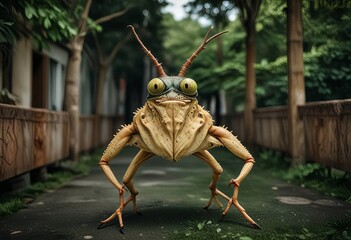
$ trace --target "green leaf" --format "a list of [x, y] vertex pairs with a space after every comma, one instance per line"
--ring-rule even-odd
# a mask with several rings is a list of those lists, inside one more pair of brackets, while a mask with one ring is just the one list
[[254, 240], [250, 237], [246, 236], [242, 236], [238, 239], [241, 240]]
[[28, 19], [32, 19], [33, 15], [33, 12], [31, 8], [32, 7], [26, 6], [25, 10], [25, 14]]
[[98, 25], [96, 27], [96, 31], [98, 32], [102, 32], [103, 29], [102, 26]]
[[38, 9], [39, 16], [42, 17], [46, 17], [46, 14], [44, 10], [42, 9]]
[[198, 230], [202, 230], [205, 224], [205, 222], [201, 222], [203, 223], [198, 223], [197, 226]]
[[58, 26], [59, 25], [61, 29], [65, 29], [66, 27], [65, 23], [64, 22], [59, 20], [58, 22]]
[[72, 28], [69, 26], [67, 26], [67, 29], [69, 33], [73, 36], [77, 34], [77, 30], [73, 28]]
[[298, 238], [302, 240], [305, 240], [306, 238], [306, 236], [302, 234], [301, 234], [297, 236], [299, 237]]
[[51, 23], [49, 18], [45, 18], [44, 21], [44, 26], [47, 30], [48, 29], [51, 27]]

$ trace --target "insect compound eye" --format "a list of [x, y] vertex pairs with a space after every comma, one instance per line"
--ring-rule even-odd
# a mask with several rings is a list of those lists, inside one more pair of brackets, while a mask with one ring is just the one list
[[150, 80], [147, 86], [147, 91], [148, 89], [149, 94], [153, 95], [157, 95], [163, 92], [165, 88], [165, 84], [161, 79], [157, 78], [152, 78], [154, 79]]
[[185, 79], [181, 81], [179, 86], [181, 91], [185, 94], [188, 95], [195, 95], [197, 92], [197, 84], [194, 80], [189, 78], [185, 78]]

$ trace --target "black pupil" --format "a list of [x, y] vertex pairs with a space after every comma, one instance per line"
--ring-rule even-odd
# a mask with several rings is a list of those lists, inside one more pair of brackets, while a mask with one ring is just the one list
[[159, 87], [158, 86], [157, 84], [154, 84], [154, 88], [155, 90]]
[[185, 87], [187, 90], [189, 86], [188, 83], [185, 83]]

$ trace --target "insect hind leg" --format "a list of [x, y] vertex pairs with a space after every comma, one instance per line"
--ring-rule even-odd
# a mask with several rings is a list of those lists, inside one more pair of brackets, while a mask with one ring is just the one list
[[136, 197], [138, 194], [138, 190], [137, 192], [132, 181], [132, 179], [134, 176], [137, 170], [144, 162], [145, 161], [154, 155], [153, 153], [147, 152], [143, 150], [140, 150], [136, 156], [134, 158], [127, 169], [123, 178], [123, 182], [125, 186], [129, 191], [130, 193], [130, 197], [124, 202], [123, 206], [126, 206], [129, 202], [133, 202], [133, 208], [136, 213], [140, 215], [141, 214], [136, 205]]

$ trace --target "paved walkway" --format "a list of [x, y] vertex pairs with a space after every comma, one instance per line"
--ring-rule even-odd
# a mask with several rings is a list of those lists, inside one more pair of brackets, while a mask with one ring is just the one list
[[[313, 191], [289, 184], [274, 178], [267, 172], [255, 167], [242, 184], [239, 193], [239, 201], [250, 215], [263, 229], [259, 230], [251, 228], [244, 218], [236, 211], [231, 210], [222, 223], [216, 223], [223, 211], [213, 204], [208, 211], [202, 210], [202, 206], [207, 202], [210, 193], [207, 187], [210, 181], [211, 171], [203, 162], [194, 157], [185, 158], [178, 163], [174, 163], [154, 157], [144, 164], [138, 171], [134, 180], [136, 188], [140, 193], [137, 200], [142, 216], [137, 216], [129, 205], [124, 211], [125, 235], [119, 234], [117, 220], [112, 222], [102, 229], [97, 230], [98, 222], [110, 215], [116, 208], [118, 200], [117, 192], [114, 188], [106, 179], [99, 167], [94, 168], [89, 176], [83, 177], [65, 184], [62, 188], [43, 194], [26, 208], [0, 221], [0, 239], [61, 239], [185, 239], [192, 239], [200, 229], [196, 229], [197, 223], [207, 222], [213, 225], [218, 237], [235, 236], [249, 236], [254, 239], [268, 239], [276, 234], [283, 233], [316, 233], [327, 230], [331, 225], [351, 220], [351, 205], [319, 194]], [[219, 188], [228, 195], [232, 195], [232, 187], [228, 188], [227, 184], [229, 179], [237, 176], [243, 163], [222, 149], [214, 149], [213, 153], [225, 170], [221, 178]], [[129, 148], [111, 162], [111, 167], [120, 180], [135, 150]], [[233, 235], [225, 234], [229, 232]]]

